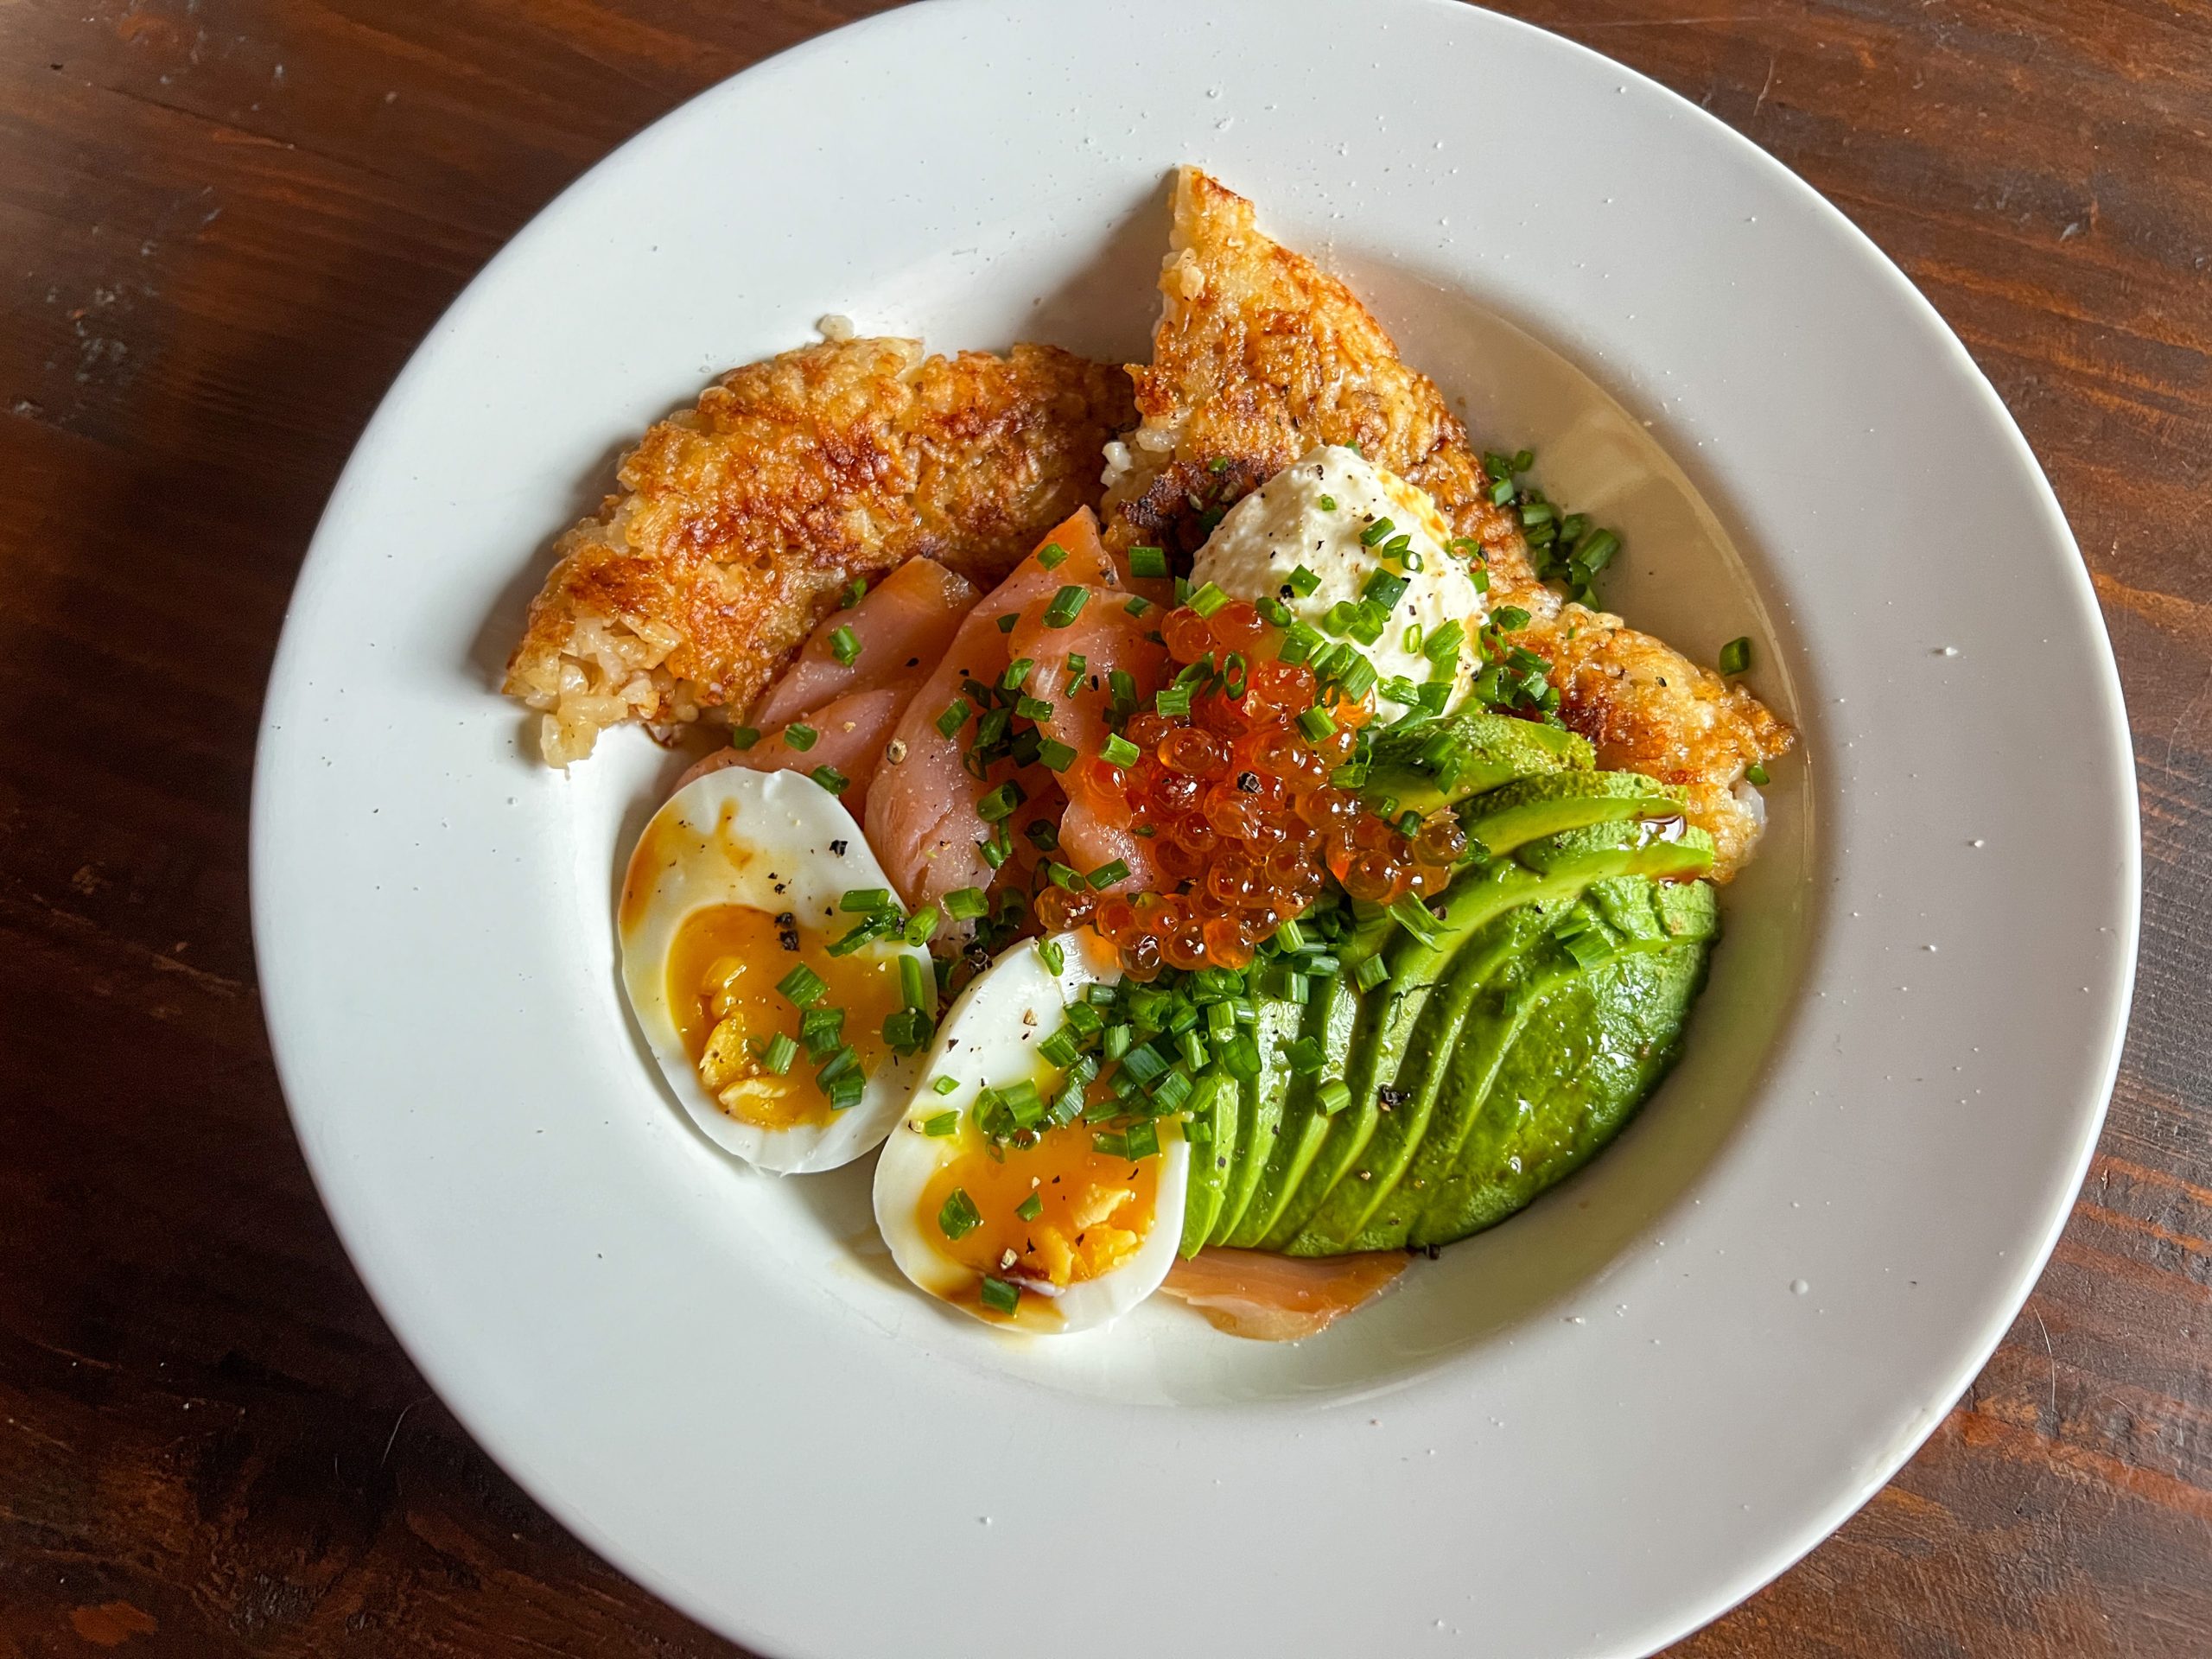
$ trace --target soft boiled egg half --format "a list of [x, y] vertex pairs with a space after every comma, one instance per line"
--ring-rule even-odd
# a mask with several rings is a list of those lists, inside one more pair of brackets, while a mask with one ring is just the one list
[[[896, 937], [833, 950], [863, 919], [847, 895], [889, 897], [889, 884], [849, 810], [810, 777], [729, 766], [699, 778], [674, 794], [650, 820], [630, 860], [618, 915], [623, 979], [638, 1021], [675, 1095], [709, 1139], [760, 1167], [779, 1173], [817, 1172], [853, 1161], [882, 1141], [912, 1091], [923, 1057], [896, 1052], [885, 1024], [908, 1011], [931, 1012], [936, 988], [926, 953]], [[892, 1033], [904, 1037], [912, 1014]]]
[[969, 986], [951, 1008], [908, 1108], [878, 1160], [873, 1195], [878, 1225], [899, 1268], [922, 1290], [985, 1321], [1046, 1335], [1104, 1326], [1160, 1287], [1175, 1258], [1184, 1221], [1189, 1149], [1173, 1120], [1157, 1122], [1157, 1151], [1127, 1156], [1082, 1120], [1045, 1122], [1012, 1141], [994, 1141], [980, 1125], [985, 1103], [1027, 1094], [1049, 1103], [1061, 1096], [1066, 1076], [1038, 1052], [1088, 988], [1120, 976], [1113, 948], [1088, 929], [1014, 945]]

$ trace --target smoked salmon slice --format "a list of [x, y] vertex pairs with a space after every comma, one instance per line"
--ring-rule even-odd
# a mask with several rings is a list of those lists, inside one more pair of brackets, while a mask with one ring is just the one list
[[1039, 725], [1045, 735], [1072, 747], [1077, 758], [1061, 777], [1069, 803], [1058, 825], [1059, 858], [1084, 875], [1120, 860], [1130, 874], [1114, 887], [1131, 891], [1158, 890], [1166, 885], [1152, 855], [1152, 841], [1135, 834], [1118, 770], [1100, 756], [1111, 729], [1109, 720], [1115, 673], [1127, 674], [1137, 706], [1147, 706], [1167, 677], [1168, 653], [1154, 637], [1163, 612], [1152, 605], [1133, 613], [1130, 596], [1120, 588], [1084, 585], [1083, 602], [1073, 620], [1055, 626], [1042, 607], [1029, 607], [1008, 638], [1010, 659], [1036, 663], [1026, 689], [1053, 707], [1052, 715]]
[[1403, 1251], [1376, 1251], [1331, 1258], [1297, 1258], [1246, 1249], [1212, 1248], [1173, 1263], [1161, 1289], [1192, 1306], [1217, 1328], [1233, 1335], [1257, 1340], [1290, 1341], [1309, 1337], [1380, 1294], [1396, 1281], [1412, 1258]]
[[[994, 766], [988, 778], [976, 778], [963, 763], [963, 751], [973, 744], [973, 720], [949, 736], [938, 723], [970, 681], [995, 687], [1014, 659], [1001, 618], [1013, 617], [1008, 630], [1018, 631], [1065, 586], [1076, 585], [1127, 595], [1128, 582], [1101, 543], [1096, 519], [1086, 507], [1049, 532], [1037, 550], [969, 611], [941, 659], [898, 721], [869, 801], [868, 836], [873, 849], [907, 906], [917, 909], [960, 888], [989, 887], [995, 873], [982, 850], [991, 833], [978, 808], [982, 798], [1014, 772], [1006, 761]], [[1035, 800], [1043, 779], [1023, 780], [1024, 794]]]
[[[868, 798], [889, 734], [910, 700], [912, 678], [906, 683], [849, 693], [763, 736], [748, 749], [725, 749], [708, 757], [683, 774], [677, 787], [723, 766], [738, 766], [762, 771], [787, 770], [815, 774], [826, 766], [846, 780], [838, 794], [857, 821], [866, 827]], [[804, 750], [792, 746], [787, 736], [796, 724], [814, 732], [814, 741]], [[817, 779], [830, 787], [835, 780]]]
[[[768, 690], [747, 722], [766, 734], [849, 694], [905, 683], [918, 684], [935, 666], [979, 595], [976, 588], [963, 577], [927, 558], [915, 557], [895, 568], [854, 606], [831, 613], [806, 640], [792, 662]], [[841, 644], [851, 660], [839, 656]]]

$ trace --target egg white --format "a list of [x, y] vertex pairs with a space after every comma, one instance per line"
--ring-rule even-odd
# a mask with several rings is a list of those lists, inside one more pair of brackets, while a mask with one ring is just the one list
[[[1057, 974], [1047, 966], [1033, 939], [1013, 946], [964, 990], [946, 1017], [904, 1117], [886, 1144], [876, 1167], [873, 1199], [879, 1228], [899, 1269], [918, 1287], [981, 1319], [985, 1316], [953, 1298], [972, 1288], [980, 1275], [940, 1250], [918, 1206], [937, 1171], [982, 1143], [969, 1115], [979, 1090], [1034, 1079], [1039, 1068], [1035, 1047], [1060, 1027], [1065, 1009], [1092, 983], [1120, 977], [1111, 949], [1088, 931], [1058, 935], [1064, 965]], [[1162, 1119], [1154, 1215], [1142, 1243], [1127, 1262], [1094, 1279], [1071, 1283], [1055, 1296], [1028, 1289], [1013, 1319], [985, 1320], [1039, 1334], [1067, 1334], [1105, 1325], [1156, 1291], [1173, 1263], [1183, 1228], [1190, 1152], [1176, 1121]], [[961, 1111], [961, 1126], [952, 1135], [931, 1137], [923, 1132], [924, 1122], [949, 1109]], [[940, 1095], [933, 1085], [945, 1076], [957, 1079], [957, 1088]]]
[[[674, 794], [651, 819], [632, 855], [623, 914], [619, 919], [623, 979], [637, 1021], [677, 1100], [709, 1140], [760, 1168], [779, 1173], [812, 1173], [837, 1167], [865, 1154], [884, 1140], [912, 1092], [922, 1057], [883, 1056], [856, 1105], [832, 1114], [827, 1122], [774, 1128], [745, 1122], [725, 1113], [705, 1088], [681, 1036], [668, 993], [669, 950], [686, 918], [702, 908], [735, 904], [794, 915], [801, 924], [834, 933], [841, 931], [837, 904], [847, 889], [887, 888], [890, 884], [849, 810], [812, 779], [788, 771], [760, 772], [733, 766], [699, 778]], [[867, 947], [890, 955], [912, 955], [928, 965], [926, 951], [899, 943]]]

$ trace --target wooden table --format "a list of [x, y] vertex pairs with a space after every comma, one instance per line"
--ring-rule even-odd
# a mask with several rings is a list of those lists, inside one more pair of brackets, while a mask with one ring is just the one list
[[[244, 883], [248, 785], [260, 693], [297, 563], [340, 463], [389, 379], [462, 283], [556, 188], [683, 97], [870, 6], [799, 0], [12, 0], [0, 22], [0, 1655], [718, 1654], [732, 1651], [597, 1562], [493, 1467], [433, 1399], [365, 1297], [314, 1197], [282, 1109], [257, 1006]], [[2133, 1034], [2101, 1151], [2050, 1271], [1990, 1366], [1897, 1481], [1802, 1566], [1678, 1649], [1688, 1655], [2206, 1656], [2212, 1645], [2212, 6], [2201, 0], [1520, 0], [1514, 10], [1655, 75], [1764, 144], [1829, 196], [1905, 267], [1993, 378], [2050, 471], [2090, 563], [2127, 683], [2147, 835], [2145, 933]]]

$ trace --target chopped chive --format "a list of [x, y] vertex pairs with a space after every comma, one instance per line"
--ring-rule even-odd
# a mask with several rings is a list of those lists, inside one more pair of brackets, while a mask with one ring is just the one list
[[842, 665], [850, 666], [861, 656], [862, 649], [861, 642], [849, 626], [840, 626], [830, 635], [830, 649]]
[[1041, 1192], [1033, 1192], [1015, 1209], [1014, 1213], [1019, 1219], [1027, 1222], [1033, 1222], [1040, 1217], [1042, 1210]]
[[1355, 700], [1361, 698], [1373, 687], [1379, 677], [1371, 661], [1353, 652], [1351, 663], [1338, 674], [1338, 683], [1347, 696]]
[[917, 912], [907, 920], [902, 931], [903, 943], [915, 947], [925, 944], [935, 933], [941, 922], [942, 913], [935, 906], [929, 906]]
[[1381, 543], [1395, 531], [1395, 527], [1392, 520], [1386, 517], [1375, 521], [1361, 533], [1358, 538], [1362, 545], [1371, 548]]
[[1313, 1038], [1303, 1037], [1288, 1046], [1285, 1052], [1285, 1057], [1293, 1072], [1299, 1075], [1313, 1075], [1323, 1070], [1325, 1065], [1325, 1055], [1322, 1045]]
[[1128, 1141], [1124, 1135], [1111, 1131], [1094, 1130], [1091, 1136], [1094, 1151], [1108, 1156], [1126, 1157], [1128, 1152]]
[[1337, 511], [1338, 504], [1333, 495], [1324, 493], [1319, 499], [1319, 504], [1324, 511]]
[[846, 1110], [859, 1103], [865, 1093], [867, 1079], [861, 1073], [856, 1071], [841, 1075], [822, 1085], [827, 1103], [833, 1112]]
[[1303, 711], [1298, 717], [1298, 723], [1302, 732], [1309, 741], [1317, 743], [1325, 741], [1337, 731], [1336, 722], [1327, 709], [1316, 705]]
[[1422, 654], [1424, 650], [1425, 635], [1422, 626], [1416, 622], [1408, 624], [1402, 633], [1401, 641], [1402, 649], [1409, 654]]
[[1141, 618], [1153, 607], [1151, 601], [1141, 596], [1132, 596], [1124, 605], [1124, 612], [1133, 617]]
[[1529, 612], [1519, 607], [1508, 605], [1497, 611], [1491, 620], [1501, 632], [1516, 632], [1526, 627], [1531, 620]]
[[995, 1313], [1010, 1316], [1017, 1311], [1023, 1294], [1020, 1286], [988, 1274], [983, 1274], [981, 1281], [979, 1297], [982, 1306]]
[[1010, 779], [986, 794], [977, 804], [977, 813], [986, 823], [996, 823], [1010, 816], [1026, 798], [1019, 785]]
[[884, 1041], [894, 1052], [905, 1056], [915, 1054], [926, 1046], [934, 1033], [934, 1022], [925, 1010], [912, 1006], [894, 1011], [885, 1018], [880, 1030]]
[[778, 983], [776, 989], [795, 1006], [802, 1009], [810, 1008], [827, 993], [827, 983], [804, 963], [793, 967]]
[[1389, 976], [1389, 966], [1380, 956], [1364, 957], [1355, 968], [1353, 976], [1356, 984], [1361, 991], [1370, 990]]
[[1040, 725], [1051, 721], [1054, 714], [1054, 705], [1049, 701], [1024, 694], [1018, 698], [1014, 707], [1016, 715]]
[[1118, 733], [1109, 735], [1102, 747], [1101, 757], [1109, 764], [1122, 767], [1132, 766], [1141, 759], [1142, 752], [1137, 745]]
[[1418, 648], [1424, 656], [1433, 663], [1440, 663], [1455, 655], [1465, 639], [1465, 629], [1460, 622], [1453, 619], [1440, 625], [1428, 634]]
[[1004, 690], [1017, 691], [1022, 687], [1035, 666], [1033, 659], [1026, 658], [1014, 660], [1001, 677], [1000, 687]]
[[969, 887], [953, 890], [944, 896], [943, 906], [945, 913], [956, 919], [970, 920], [979, 918], [988, 913], [988, 904], [981, 888]]
[[1010, 634], [1019, 621], [1019, 613], [1007, 613], [995, 618], [995, 626], [1003, 634]]
[[799, 1046], [789, 1034], [778, 1033], [769, 1039], [761, 1058], [763, 1067], [773, 1075], [781, 1076], [786, 1074], [797, 1056]]
[[833, 795], [842, 795], [849, 786], [849, 780], [838, 768], [824, 764], [810, 770], [809, 776], [821, 786]]
[[[957, 1109], [949, 1109], [932, 1114], [923, 1121], [922, 1134], [937, 1138], [949, 1137], [957, 1130], [960, 1115]], [[952, 1080], [941, 1078], [940, 1083]]]
[[730, 735], [730, 744], [733, 748], [741, 751], [748, 750], [759, 742], [762, 734], [759, 729], [749, 727], [739, 727], [732, 729]]
[[850, 1043], [845, 1043], [837, 1047], [817, 1073], [817, 1081], [824, 1086], [857, 1071], [859, 1064], [857, 1051]]
[[1126, 861], [1118, 858], [1090, 872], [1086, 879], [1089, 887], [1095, 891], [1102, 890], [1128, 878], [1130, 873]]
[[799, 1037], [810, 1058], [817, 1062], [824, 1061], [836, 1052], [842, 1044], [845, 1013], [843, 1009], [816, 1007], [805, 1010], [801, 1018]]
[[1154, 703], [1157, 712], [1164, 716], [1186, 717], [1192, 713], [1192, 689], [1187, 685], [1165, 687], [1155, 695]]
[[1039, 943], [1038, 949], [1039, 958], [1049, 971], [1057, 976], [1064, 970], [1065, 964], [1064, 948], [1055, 940], [1046, 939]]
[[946, 1096], [957, 1091], [960, 1085], [957, 1078], [948, 1075], [939, 1077], [931, 1085], [933, 1092], [940, 1096]]
[[1286, 579], [1286, 583], [1299, 597], [1307, 597], [1316, 591], [1321, 583], [1318, 575], [1302, 563], [1294, 569]]
[[1165, 577], [1168, 573], [1167, 555], [1163, 548], [1151, 546], [1134, 546], [1128, 550], [1132, 575], [1141, 577]]
[[1323, 1115], [1332, 1116], [1348, 1106], [1351, 1098], [1350, 1088], [1341, 1078], [1331, 1078], [1322, 1084], [1319, 1089], [1317, 1103]]
[[1147, 1121], [1134, 1124], [1124, 1133], [1125, 1154], [1134, 1161], [1156, 1154], [1160, 1152], [1157, 1128], [1154, 1122]]
[[942, 735], [948, 739], [956, 737], [970, 715], [970, 707], [964, 699], [957, 697], [938, 715], [934, 722]]
[[887, 888], [848, 889], [841, 896], [838, 906], [839, 911], [850, 913], [866, 913], [885, 909], [892, 906], [892, 895]]
[[913, 956], [901, 956], [899, 959], [902, 1007], [912, 1009], [926, 1010], [930, 1004], [931, 988], [926, 968], [922, 960]]
[[958, 1241], [981, 1224], [982, 1217], [963, 1187], [955, 1187], [941, 1205], [938, 1218], [938, 1229], [949, 1240]]
[[1401, 601], [1410, 584], [1408, 578], [1385, 570], [1376, 570], [1370, 575], [1361, 589], [1363, 599], [1380, 607], [1387, 613]]
[[1751, 642], [1748, 637], [1738, 637], [1723, 645], [1718, 659], [1720, 673], [1732, 676], [1741, 675], [1749, 670], [1751, 659]]
[[849, 609], [858, 606], [868, 591], [868, 584], [866, 579], [856, 577], [846, 586], [842, 596], [842, 607]]
[[1085, 587], [1071, 584], [1059, 588], [1044, 612], [1043, 620], [1046, 626], [1058, 628], [1068, 626], [1076, 620], [1088, 599], [1089, 590]]
[[1763, 765], [1754, 762], [1747, 766], [1745, 773], [1745, 780], [1755, 786], [1764, 786], [1770, 782], [1770, 775]]
[[1048, 543], [1038, 550], [1036, 556], [1039, 563], [1046, 569], [1053, 569], [1065, 562], [1069, 556], [1067, 550], [1057, 542]]
[[1193, 591], [1186, 603], [1203, 618], [1210, 618], [1228, 602], [1228, 595], [1217, 585], [1210, 581]]
[[782, 737], [787, 747], [797, 751], [804, 752], [811, 748], [817, 741], [818, 734], [814, 728], [802, 722], [793, 722], [783, 729]]

